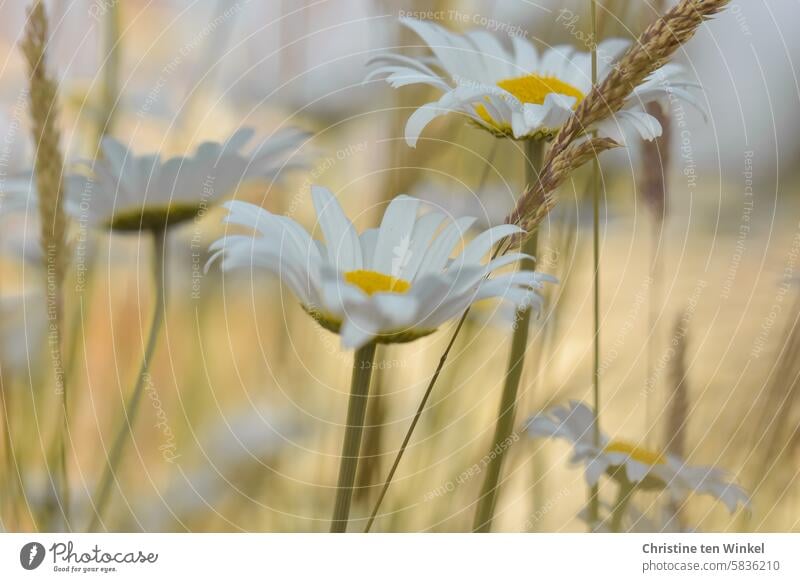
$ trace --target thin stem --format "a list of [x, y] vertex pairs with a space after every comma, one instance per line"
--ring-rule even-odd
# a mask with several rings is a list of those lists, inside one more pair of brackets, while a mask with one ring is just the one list
[[653, 223], [650, 251], [650, 281], [648, 297], [648, 333], [646, 341], [647, 345], [647, 372], [645, 388], [645, 418], [646, 424], [645, 428], [646, 442], [652, 445], [656, 435], [652, 428], [656, 425], [653, 421], [655, 416], [654, 406], [655, 400], [654, 395], [656, 386], [655, 361], [656, 363], [658, 345], [657, 341], [658, 335], [660, 308], [660, 254], [658, 250], [661, 234], [659, 227], [663, 228], [663, 221], [659, 219], [658, 224]]
[[[524, 365], [530, 322], [530, 308], [524, 307], [517, 312], [506, 376], [492, 444], [483, 484], [477, 505], [473, 528], [474, 532], [490, 532], [495, 508], [502, 463], [508, 440], [513, 430], [520, 381]], [[526, 140], [526, 185], [530, 185], [538, 181], [544, 151], [543, 142], [536, 140]], [[538, 235], [534, 232], [523, 245], [523, 252], [535, 257], [538, 245]], [[535, 260], [526, 259], [520, 262], [520, 268], [534, 270]]]
[[125, 445], [132, 434], [133, 428], [146, 382], [149, 376], [149, 367], [152, 361], [160, 329], [163, 323], [165, 310], [165, 276], [166, 230], [152, 230], [153, 246], [152, 266], [156, 295], [152, 322], [136, 383], [123, 412], [123, 418], [108, 456], [108, 461], [94, 496], [94, 507], [95, 511], [87, 531], [94, 531], [100, 523], [111, 492], [112, 481], [116, 481], [116, 471], [121, 461]]
[[345, 434], [342, 449], [336, 497], [330, 532], [335, 533], [345, 532], [347, 528], [359, 456], [369, 394], [370, 381], [374, 364], [376, 345], [373, 341], [356, 351], [354, 356], [350, 396], [347, 415]]
[[432, 377], [420, 402], [384, 484], [365, 528], [364, 533], [368, 533], [371, 529], [383, 500], [387, 492], [402, 458], [409, 443], [414, 430], [426, 406], [428, 399], [450, 353], [469, 313], [469, 308], [462, 315], [453, 333]]
[[16, 496], [19, 489], [18, 483], [19, 473], [17, 463], [17, 457], [14, 449], [11, 424], [10, 420], [13, 414], [11, 403], [11, 390], [8, 389], [9, 381], [0, 371], [0, 408], [2, 412], [4, 454], [6, 462], [5, 470], [6, 474], [5, 485], [7, 493], [5, 497], [8, 504], [8, 519], [2, 519], [5, 531], [14, 531], [17, 523]]
[[[595, 414], [593, 435], [595, 447], [599, 447], [600, 437], [599, 427], [600, 395], [600, 252], [599, 232], [600, 228], [599, 214], [600, 210], [600, 170], [599, 161], [596, 156], [593, 161], [591, 181], [592, 185], [593, 219], [592, 237], [593, 245], [593, 362], [592, 375], [593, 397], [593, 407]], [[592, 36], [593, 42], [591, 54], [592, 86], [596, 85], [598, 80], [597, 44], [597, 0], [590, 0]], [[596, 485], [591, 488], [589, 495], [589, 517], [590, 523], [596, 523], [599, 513], [599, 489]]]
[[621, 533], [622, 525], [623, 520], [633, 493], [633, 485], [626, 479], [625, 478], [619, 483], [618, 496], [612, 514], [612, 518], [610, 526], [612, 532], [617, 533]]
[[105, 61], [103, 67], [102, 90], [102, 100], [98, 117], [97, 138], [99, 143], [105, 135], [112, 133], [116, 115], [116, 109], [119, 96], [119, 78], [121, 55], [121, 41], [120, 30], [121, 26], [120, 7], [121, 2], [112, 2], [106, 14], [104, 33], [104, 43]]
[[69, 485], [69, 473], [66, 449], [66, 445], [69, 438], [69, 411], [68, 404], [69, 400], [67, 391], [68, 379], [62, 367], [63, 339], [63, 281], [58, 283], [55, 297], [56, 305], [56, 321], [54, 330], [57, 353], [55, 354], [54, 367], [58, 384], [60, 378], [61, 429], [58, 447], [58, 454], [60, 470], [60, 483], [59, 502], [64, 522], [64, 531], [71, 531], [70, 520], [70, 503], [71, 497]]
[[354, 498], [355, 502], [364, 501], [369, 501], [372, 497], [380, 476], [380, 463], [385, 415], [385, 406], [383, 388], [387, 376], [386, 371], [381, 364], [387, 360], [388, 345], [376, 347], [375, 363], [368, 400], [364, 433], [362, 437], [363, 441], [355, 483]]

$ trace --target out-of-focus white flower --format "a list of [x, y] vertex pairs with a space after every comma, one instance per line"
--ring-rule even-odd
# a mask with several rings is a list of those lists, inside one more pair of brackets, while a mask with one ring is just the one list
[[517, 262], [527, 256], [520, 253], [507, 254], [484, 263], [484, 259], [496, 242], [523, 231], [515, 225], [501, 225], [485, 231], [469, 242], [455, 258], [449, 258], [476, 219], [467, 217], [449, 221], [443, 213], [431, 212], [418, 218], [419, 200], [401, 194], [389, 204], [379, 229], [370, 229], [359, 235], [332, 193], [325, 188], [314, 186], [312, 194], [319, 224], [325, 238], [325, 244], [314, 240], [301, 226], [289, 218], [272, 214], [257, 206], [237, 201], [225, 203], [230, 213], [225, 222], [255, 229], [258, 235], [228, 235], [211, 245], [216, 257], [221, 256], [224, 269], [258, 266], [278, 274], [298, 298], [306, 311], [327, 329], [340, 334], [344, 348], [357, 348], [373, 340], [384, 343], [408, 342], [432, 333], [445, 322], [458, 316], [474, 302], [489, 298], [502, 298], [518, 306], [529, 305], [538, 310], [542, 301], [536, 290], [555, 278], [530, 271], [508, 273], [489, 278], [494, 271]]
[[[451, 112], [461, 113], [480, 126], [497, 135], [523, 139], [544, 139], [552, 137], [573, 113], [577, 105], [591, 90], [591, 54], [564, 45], [552, 47], [540, 54], [527, 39], [512, 35], [513, 50], [508, 50], [491, 34], [484, 30], [474, 30], [462, 35], [454, 33], [435, 23], [403, 17], [399, 21], [418, 34], [431, 50], [433, 57], [415, 58], [389, 52], [372, 60], [375, 65], [366, 80], [382, 76], [395, 88], [419, 83], [428, 85], [444, 93], [439, 100], [422, 106], [407, 121], [405, 139], [413, 147], [422, 131], [433, 119]], [[635, 129], [643, 139], [651, 140], [662, 134], [659, 122], [641, 108], [645, 103], [670, 95], [696, 105], [696, 101], [687, 89], [695, 85], [686, 80], [683, 68], [676, 64], [667, 64], [659, 69], [630, 95], [623, 109], [598, 126], [599, 134], [619, 138], [622, 128]], [[608, 39], [598, 45], [598, 77], [601, 81], [611, 71], [615, 61], [630, 44], [623, 39]]]
[[630, 484], [639, 489], [666, 490], [678, 501], [691, 492], [711, 495], [724, 503], [730, 512], [734, 512], [740, 504], [746, 506], [750, 503], [744, 490], [729, 480], [723, 472], [713, 467], [691, 466], [677, 456], [646, 448], [625, 440], [610, 439], [602, 432], [596, 445], [594, 435], [594, 414], [591, 408], [582, 403], [572, 402], [569, 406], [552, 408], [528, 420], [527, 429], [531, 436], [563, 438], [573, 444], [572, 462], [585, 464], [585, 478], [589, 485], [595, 485], [603, 474]]
[[236, 131], [225, 143], [207, 142], [201, 144], [192, 156], [176, 157], [163, 161], [159, 154], [137, 155], [113, 138], [105, 138], [102, 145], [103, 157], [93, 163], [90, 176], [79, 176], [69, 189], [72, 214], [94, 225], [121, 231], [136, 231], [162, 228], [192, 219], [248, 180], [274, 180], [284, 172], [305, 165], [305, 159], [294, 155], [307, 136], [301, 131], [289, 129], [280, 132], [248, 153], [242, 151], [254, 134], [254, 130], [246, 128]]

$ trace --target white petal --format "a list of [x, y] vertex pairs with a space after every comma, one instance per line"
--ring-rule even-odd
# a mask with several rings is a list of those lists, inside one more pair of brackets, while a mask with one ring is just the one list
[[570, 45], [558, 45], [552, 47], [545, 51], [538, 68], [538, 73], [544, 75], [550, 75], [561, 78], [563, 70], [570, 66], [570, 58], [574, 51], [574, 47]]
[[399, 276], [403, 279], [410, 281], [414, 279], [426, 253], [428, 247], [435, 233], [445, 219], [445, 215], [437, 212], [429, 212], [421, 217], [416, 223], [412, 235], [411, 244], [408, 251], [408, 259]]
[[468, 243], [456, 261], [460, 261], [464, 264], [478, 263], [495, 244], [507, 237], [515, 234], [524, 233], [523, 229], [515, 225], [504, 224], [489, 229], [483, 232]]
[[592, 486], [596, 485], [599, 481], [600, 477], [605, 473], [609, 466], [607, 459], [602, 455], [592, 459], [586, 464], [585, 473], [586, 480], [589, 485]]
[[407, 327], [412, 327], [417, 323], [416, 316], [419, 305], [415, 296], [410, 294], [384, 293], [376, 293], [372, 298], [382, 317], [382, 322], [385, 327], [382, 331], [405, 331]]
[[410, 258], [408, 252], [411, 245], [411, 238], [414, 227], [419, 206], [419, 200], [400, 194], [391, 201], [383, 217], [379, 230], [372, 266], [373, 270], [386, 274], [398, 277]]
[[319, 223], [324, 235], [328, 251], [329, 261], [339, 270], [344, 272], [361, 269], [363, 265], [360, 242], [353, 226], [350, 222], [333, 194], [325, 188], [318, 186], [312, 186], [312, 196]]
[[347, 318], [342, 325], [340, 332], [342, 346], [347, 349], [358, 349], [369, 342], [378, 332], [373, 321], [368, 319], [356, 321]]
[[363, 268], [369, 270], [374, 270], [372, 261], [375, 254], [375, 250], [377, 245], [379, 229], [375, 228], [364, 230], [359, 237], [362, 251], [363, 263]]
[[635, 130], [638, 136], [642, 139], [650, 141], [660, 136], [662, 132], [662, 127], [656, 118], [641, 110], [620, 110], [611, 117], [604, 120], [598, 125], [599, 134], [610, 137], [624, 144], [628, 142], [624, 130], [631, 129]]
[[476, 219], [469, 217], [464, 217], [450, 223], [432, 243], [428, 249], [418, 271], [420, 275], [431, 273], [437, 273], [443, 270], [455, 246], [463, 236]]
[[243, 148], [253, 137], [255, 134], [255, 129], [248, 127], [244, 127], [238, 129], [224, 144], [224, 149], [232, 152], [236, 152]]
[[497, 80], [517, 76], [516, 72], [513, 65], [513, 59], [497, 40], [494, 35], [485, 30], [477, 29], [467, 33], [467, 38], [473, 42], [479, 54], [482, 55], [485, 71], [492, 71], [493, 75]]
[[650, 471], [651, 467], [640, 462], [627, 458], [624, 464], [627, 477], [633, 483], [641, 482], [647, 475]]
[[438, 60], [441, 65], [451, 77], [459, 77], [469, 79], [480, 80], [483, 69], [483, 62], [480, 54], [476, 52], [474, 47], [463, 36], [455, 34], [436, 24], [411, 18], [400, 17], [400, 22], [413, 30], [425, 41]]
[[514, 76], [523, 76], [531, 73], [535, 71], [538, 65], [538, 54], [533, 44], [526, 39], [519, 35], [512, 35], [512, 44], [514, 48], [515, 56], [515, 62], [517, 69]]
[[426, 104], [418, 108], [409, 118], [405, 127], [405, 138], [408, 145], [413, 148], [416, 144], [424, 128], [437, 117], [447, 114], [454, 111], [455, 99], [455, 89], [443, 95], [439, 101]]

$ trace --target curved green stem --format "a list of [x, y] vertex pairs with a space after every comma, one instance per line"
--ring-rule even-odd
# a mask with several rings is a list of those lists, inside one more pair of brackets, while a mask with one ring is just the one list
[[95, 530], [100, 523], [111, 492], [112, 481], [116, 481], [116, 471], [121, 461], [125, 445], [132, 432], [139, 406], [149, 374], [149, 368], [155, 349], [160, 329], [163, 323], [165, 310], [165, 274], [164, 270], [166, 247], [166, 230], [153, 230], [153, 253], [152, 262], [156, 296], [152, 321], [145, 349], [134, 388], [123, 412], [123, 418], [108, 455], [108, 461], [94, 496], [94, 514], [88, 528], [90, 532]]
[[348, 524], [355, 479], [359, 459], [362, 436], [369, 394], [369, 389], [374, 363], [376, 347], [375, 342], [371, 342], [357, 350], [354, 356], [352, 378], [345, 433], [341, 456], [336, 498], [330, 531], [334, 533], [345, 532]]
[[[595, 447], [599, 447], [600, 435], [599, 413], [600, 409], [600, 256], [599, 232], [600, 184], [600, 172], [599, 161], [596, 156], [593, 161], [591, 181], [593, 194], [593, 221], [592, 236], [593, 254], [593, 365], [592, 369], [593, 407], [595, 415], [593, 436]], [[596, 86], [598, 79], [597, 44], [597, 0], [590, 0], [592, 36], [594, 42], [591, 53], [592, 84]], [[596, 485], [590, 488], [589, 497], [589, 523], [596, 523], [599, 515], [599, 489]]]
[[[504, 454], [508, 446], [508, 442], [513, 430], [519, 387], [523, 369], [530, 325], [530, 308], [523, 308], [517, 312], [508, 365], [489, 458], [485, 468], [486, 472], [476, 510], [473, 526], [474, 532], [490, 532], [492, 524]], [[526, 184], [530, 185], [538, 181], [538, 175], [541, 168], [544, 146], [540, 140], [527, 140], [526, 145]], [[537, 253], [538, 237], [534, 232], [523, 245], [523, 252], [534, 257]], [[520, 269], [535, 269], [535, 260], [528, 259], [520, 263]]]
[[98, 147], [104, 136], [112, 133], [116, 115], [116, 109], [119, 98], [119, 84], [121, 53], [121, 36], [120, 31], [121, 25], [120, 2], [111, 2], [108, 7], [104, 24], [103, 39], [103, 49], [105, 53], [105, 59], [102, 72], [102, 98], [97, 123], [97, 135]]

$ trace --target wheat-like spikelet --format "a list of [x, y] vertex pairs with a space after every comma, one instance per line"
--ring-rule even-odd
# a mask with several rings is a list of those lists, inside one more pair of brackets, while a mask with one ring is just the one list
[[604, 80], [592, 89], [557, 135], [551, 150], [557, 154], [590, 126], [620, 110], [634, 89], [665, 63], [679, 47], [691, 39], [704, 20], [719, 12], [728, 4], [730, 0], [683, 0], [647, 27], [637, 40], [613, 66]]
[[45, 54], [48, 36], [48, 23], [43, 4], [37, 0], [30, 10], [21, 49], [28, 63], [30, 75], [30, 113], [32, 120], [33, 142], [36, 148], [35, 170], [41, 228], [40, 234], [44, 260], [47, 317], [50, 322], [49, 350], [55, 381], [55, 393], [60, 396], [62, 428], [57, 434], [60, 470], [58, 503], [63, 517], [65, 531], [70, 529], [69, 507], [70, 501], [66, 448], [69, 429], [68, 400], [62, 354], [63, 298], [62, 286], [66, 270], [68, 253], [66, 240], [67, 222], [63, 207], [64, 188], [62, 179], [64, 163], [60, 147], [60, 134], [57, 124], [57, 85], [53, 78], [47, 75]]
[[63, 281], [66, 268], [66, 255], [65, 251], [67, 223], [63, 208], [63, 189], [62, 178], [64, 163], [60, 148], [60, 134], [57, 122], [57, 87], [55, 81], [47, 75], [45, 50], [48, 36], [48, 26], [45, 11], [41, 2], [37, 1], [29, 11], [29, 17], [22, 45], [22, 50], [28, 63], [30, 74], [30, 111], [32, 119], [33, 139], [36, 149], [36, 180], [39, 197], [39, 210], [41, 221], [41, 239], [48, 275], [52, 274], [57, 286]]
[[[679, 47], [690, 39], [705, 19], [719, 12], [728, 4], [729, 0], [682, 0], [672, 9], [648, 26], [639, 38], [617, 62], [603, 81], [594, 87], [580, 103], [575, 112], [557, 134], [546, 156], [539, 184], [525, 193], [508, 219], [531, 232], [546, 213], [536, 206], [537, 201], [547, 200], [553, 188], [567, 177], [561, 173], [568, 167], [570, 172], [589, 160], [590, 155], [580, 163], [569, 158], [577, 152], [571, 145], [576, 139], [585, 135], [586, 129], [621, 109], [633, 90], [670, 58]], [[596, 146], [591, 148], [598, 153], [604, 149]], [[545, 177], [551, 184], [544, 183]]]
[[555, 202], [550, 194], [575, 170], [604, 151], [621, 146], [611, 138], [593, 138], [572, 146], [557, 156], [550, 160], [541, 173], [537, 182], [528, 186], [513, 212], [506, 218], [506, 222], [519, 225], [528, 232], [532, 231], [554, 206]]

